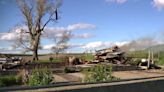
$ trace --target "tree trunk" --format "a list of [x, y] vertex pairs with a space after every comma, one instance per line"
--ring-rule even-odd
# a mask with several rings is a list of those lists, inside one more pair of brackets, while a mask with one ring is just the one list
[[37, 61], [38, 59], [38, 52], [36, 48], [33, 52], [33, 61]]
[[38, 55], [38, 49], [40, 38], [41, 33], [39, 33], [34, 37], [33, 44], [33, 58], [32, 56], [33, 60], [34, 61], [35, 61], [39, 60]]

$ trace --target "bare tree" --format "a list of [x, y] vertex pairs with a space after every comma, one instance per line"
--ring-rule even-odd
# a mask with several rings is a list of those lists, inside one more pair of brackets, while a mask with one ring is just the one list
[[[28, 29], [28, 31], [22, 29], [22, 33], [27, 33], [25, 34], [20, 34], [19, 41], [19, 45], [23, 46], [25, 49], [33, 52], [33, 61], [39, 60], [38, 59], [38, 50], [40, 42], [41, 36], [44, 32], [42, 31], [45, 31], [45, 27], [51, 22], [56, 22], [58, 19], [58, 11], [57, 11], [61, 3], [61, 0], [17, 0], [17, 4], [20, 10], [24, 17], [25, 23]], [[27, 37], [30, 39], [23, 39], [23, 35], [28, 35]], [[26, 42], [27, 44], [24, 43]]]
[[55, 39], [54, 40], [56, 44], [57, 45], [52, 47], [52, 51], [56, 54], [60, 54], [59, 53], [64, 51], [64, 50], [69, 48], [69, 45], [67, 43], [70, 39], [72, 36], [71, 31], [66, 31], [60, 34], [62, 35], [58, 37], [59, 36], [55, 37]]

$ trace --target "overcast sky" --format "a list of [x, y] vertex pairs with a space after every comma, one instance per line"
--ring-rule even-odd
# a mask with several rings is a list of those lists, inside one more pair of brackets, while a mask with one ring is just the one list
[[[63, 0], [63, 4], [60, 8], [60, 20], [54, 25], [48, 25], [47, 29], [46, 34], [51, 35], [55, 34], [56, 31], [67, 30], [71, 30], [75, 36], [68, 43], [74, 48], [67, 50], [70, 52], [82, 52], [86, 50], [86, 49], [91, 50], [102, 48], [109, 47], [113, 45], [120, 45], [120, 46], [141, 38], [150, 37], [155, 39], [157, 44], [161, 44], [163, 40], [162, 36], [164, 36], [164, 0]], [[13, 32], [7, 33], [11, 30], [13, 30], [14, 26], [22, 23], [23, 18], [15, 3], [15, 0], [0, 0], [0, 52], [7, 52], [14, 49], [11, 48], [12, 41], [16, 36]], [[45, 50], [41, 52], [50, 52], [46, 50], [51, 48], [54, 44], [52, 40], [47, 39], [43, 37], [41, 44]]]

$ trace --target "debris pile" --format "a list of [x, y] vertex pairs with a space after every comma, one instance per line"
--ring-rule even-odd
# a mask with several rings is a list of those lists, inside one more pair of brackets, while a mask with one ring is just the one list
[[115, 47], [100, 50], [96, 51], [95, 55], [95, 59], [94, 62], [105, 62], [103, 61], [108, 62], [115, 64], [125, 64], [127, 60], [127, 58], [125, 56], [125, 52], [121, 51], [121, 49], [117, 46], [113, 46]]
[[21, 64], [22, 58], [20, 57], [9, 57], [11, 58], [7, 57], [9, 58], [0, 58], [0, 70], [3, 69], [5, 69], [13, 67]]

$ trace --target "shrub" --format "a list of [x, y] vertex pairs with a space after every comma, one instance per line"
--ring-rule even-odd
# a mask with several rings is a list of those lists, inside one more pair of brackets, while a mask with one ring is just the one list
[[29, 71], [24, 69], [20, 71], [16, 76], [16, 81], [20, 84], [27, 84], [29, 77]]
[[93, 61], [94, 60], [94, 56], [90, 53], [87, 53], [85, 54], [81, 57], [84, 61]]
[[28, 85], [33, 86], [46, 85], [50, 84], [53, 80], [53, 76], [52, 71], [51, 71], [48, 69], [35, 69], [33, 70], [32, 71], [32, 72], [29, 76]]
[[164, 53], [160, 53], [159, 60], [155, 63], [158, 65], [164, 65]]
[[127, 64], [129, 64], [133, 66], [138, 66], [141, 61], [141, 59], [140, 58], [136, 59], [138, 58], [133, 58], [135, 59], [131, 59], [133, 60]]
[[81, 81], [84, 82], [101, 82], [110, 81], [117, 80], [119, 79], [113, 76], [112, 75], [112, 66], [98, 65], [95, 66], [84, 71], [85, 75], [85, 78]]
[[35, 62], [43, 62], [41, 63], [48, 62], [64, 62], [65, 60], [65, 58], [53, 58], [52, 60], [52, 57], [50, 61], [50, 58], [45, 60], [39, 60]]
[[65, 73], [72, 73], [79, 72], [83, 69], [80, 68], [74, 67], [65, 67], [64, 70]]
[[49, 61], [53, 62], [51, 61], [53, 61], [53, 57], [51, 57], [53, 56], [49, 57]]
[[17, 85], [18, 84], [16, 80], [15, 76], [11, 75], [13, 76], [4, 76], [0, 77], [0, 87], [8, 86]]
[[65, 67], [64, 70], [65, 73], [71, 73], [76, 72], [76, 69], [75, 68], [71, 68]]

